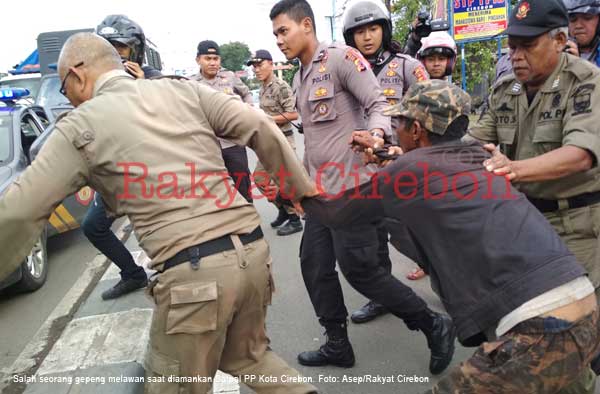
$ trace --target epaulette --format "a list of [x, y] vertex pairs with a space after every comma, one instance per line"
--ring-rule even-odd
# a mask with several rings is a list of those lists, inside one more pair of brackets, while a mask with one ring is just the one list
[[571, 74], [579, 81], [587, 80], [595, 74], [600, 73], [600, 71], [596, 65], [588, 61], [569, 54], [567, 54], [567, 65], [563, 70]]
[[501, 87], [508, 84], [513, 83], [513, 88], [512, 86], [511, 91], [514, 93], [520, 93], [520, 92], [522, 88], [522, 84], [516, 80], [516, 79], [513, 73], [511, 71], [511, 73], [500, 78], [493, 84], [492, 88], [492, 92], [494, 92], [500, 88]]

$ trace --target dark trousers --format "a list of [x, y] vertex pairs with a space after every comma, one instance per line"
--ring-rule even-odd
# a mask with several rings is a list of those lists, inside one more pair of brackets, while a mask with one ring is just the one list
[[247, 153], [245, 147], [236, 145], [228, 148], [222, 149], [222, 155], [226, 168], [238, 191], [248, 202], [252, 203], [252, 200], [250, 192], [251, 181], [250, 180], [250, 170], [249, 170]]
[[382, 249], [383, 242], [387, 251], [387, 233], [378, 226], [373, 224], [356, 226], [343, 230], [334, 230], [323, 225], [309, 216], [307, 218], [301, 245], [300, 256], [303, 278], [313, 306], [321, 324], [325, 326], [329, 323], [345, 323], [348, 314], [345, 306], [341, 287], [335, 265], [337, 259], [341, 271], [352, 287], [367, 298], [385, 306], [396, 316], [404, 320], [409, 328], [416, 329], [416, 323], [427, 307], [426, 303], [409, 288], [391, 275], [386, 266], [391, 267], [391, 262], [380, 261], [390, 258]]
[[85, 235], [96, 248], [120, 268], [120, 272], [122, 280], [135, 279], [142, 279], [146, 277], [144, 269], [136, 264], [131, 254], [128, 250], [112, 231], [111, 226], [115, 219], [107, 217], [103, 201], [100, 194], [96, 193], [94, 199], [85, 216], [81, 226]]

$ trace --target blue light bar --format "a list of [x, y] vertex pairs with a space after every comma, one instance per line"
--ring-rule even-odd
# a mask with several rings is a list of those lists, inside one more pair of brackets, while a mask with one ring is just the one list
[[28, 89], [24, 88], [1, 88], [0, 91], [0, 101], [10, 101], [17, 100], [21, 98], [26, 97], [30, 95], [30, 91]]

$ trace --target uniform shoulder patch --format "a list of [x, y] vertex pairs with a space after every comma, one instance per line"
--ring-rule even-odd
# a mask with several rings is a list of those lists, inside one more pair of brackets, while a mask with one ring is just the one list
[[353, 62], [358, 72], [362, 72], [371, 68], [370, 64], [368, 62], [359, 51], [353, 48], [347, 48], [345, 54], [345, 59]]
[[425, 66], [419, 65], [418, 66], [417, 65], [413, 71], [413, 74], [418, 82], [424, 81], [428, 80], [427, 72], [426, 71], [424, 67]]
[[575, 116], [592, 112], [591, 111], [592, 104], [591, 95], [594, 90], [595, 90], [596, 84], [587, 83], [579, 86], [575, 91], [573, 95], [573, 107], [574, 111], [571, 116]]

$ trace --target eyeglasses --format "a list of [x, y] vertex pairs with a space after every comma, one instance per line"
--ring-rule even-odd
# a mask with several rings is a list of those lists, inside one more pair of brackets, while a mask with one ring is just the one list
[[67, 93], [65, 87], [66, 82], [71, 73], [73, 68], [77, 68], [83, 66], [85, 62], [81, 61], [69, 69], [67, 73], [62, 81], [59, 91], [63, 96], [67, 97]]

